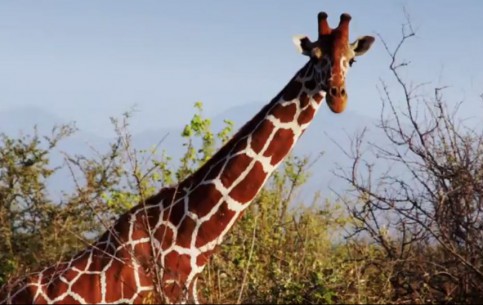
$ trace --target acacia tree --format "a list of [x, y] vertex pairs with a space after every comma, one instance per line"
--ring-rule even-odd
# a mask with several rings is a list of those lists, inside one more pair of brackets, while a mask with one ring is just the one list
[[[386, 144], [374, 143], [365, 140], [365, 131], [353, 137], [351, 148], [343, 151], [353, 162], [349, 169], [339, 168], [335, 173], [348, 182], [354, 190], [349, 197], [343, 198], [350, 214], [354, 219], [353, 236], [368, 237], [384, 250], [386, 260], [391, 262], [393, 301], [409, 300], [415, 302], [483, 302], [483, 133], [481, 128], [472, 129], [458, 118], [459, 103], [455, 107], [445, 100], [443, 87], [434, 87], [432, 95], [424, 94], [427, 84], [412, 85], [405, 76], [409, 61], [400, 60], [400, 51], [407, 41], [416, 35], [409, 21], [402, 28], [402, 38], [392, 51], [384, 39], [380, 37], [389, 57], [389, 67], [397, 87], [390, 87], [387, 82], [381, 81], [380, 91], [382, 110], [377, 128], [383, 131]], [[376, 170], [381, 164], [388, 165], [384, 171]]]

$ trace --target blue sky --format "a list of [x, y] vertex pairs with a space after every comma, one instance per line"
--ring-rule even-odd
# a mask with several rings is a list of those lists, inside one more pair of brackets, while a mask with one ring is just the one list
[[[306, 61], [305, 57], [297, 54], [290, 38], [297, 33], [316, 38], [316, 16], [319, 11], [327, 11], [331, 25], [336, 26], [341, 12], [351, 13], [351, 40], [362, 35], [379, 33], [393, 47], [399, 39], [401, 24], [405, 21], [403, 7], [408, 10], [418, 36], [405, 46], [402, 55], [412, 62], [407, 74], [413, 82], [427, 81], [434, 85], [449, 85], [448, 97], [453, 101], [463, 100], [462, 116], [483, 116], [483, 104], [479, 96], [483, 91], [483, 40], [480, 33], [483, 28], [483, 1], [397, 1], [377, 0], [355, 1], [287, 1], [283, 0], [203, 1], [41, 1], [0, 1], [0, 111], [27, 106], [36, 106], [68, 120], [75, 120], [81, 129], [103, 135], [110, 134], [109, 116], [116, 116], [136, 105], [137, 112], [133, 121], [133, 132], [186, 123], [192, 115], [194, 102], [200, 100], [204, 103], [207, 115], [214, 116], [232, 107], [255, 102], [268, 102]], [[348, 110], [377, 118], [381, 107], [377, 87], [380, 79], [389, 79], [388, 66], [389, 60], [380, 41], [376, 41], [371, 51], [359, 59], [348, 75], [347, 88], [350, 98]]]

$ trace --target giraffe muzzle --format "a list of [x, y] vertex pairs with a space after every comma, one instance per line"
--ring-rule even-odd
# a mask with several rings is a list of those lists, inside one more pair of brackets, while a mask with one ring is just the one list
[[344, 111], [347, 103], [347, 93], [344, 86], [331, 86], [328, 91], [328, 93], [326, 97], [327, 103], [332, 112], [336, 113], [340, 113]]

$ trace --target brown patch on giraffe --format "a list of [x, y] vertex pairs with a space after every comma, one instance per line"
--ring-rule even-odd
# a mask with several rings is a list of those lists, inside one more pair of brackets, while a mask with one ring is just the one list
[[256, 154], [260, 153], [264, 146], [268, 138], [273, 131], [275, 127], [272, 122], [269, 121], [265, 119], [257, 128], [252, 134], [252, 140], [250, 144], [250, 145], [252, 149]]
[[320, 104], [321, 100], [322, 102], [323, 96], [319, 93], [317, 93], [313, 95], [313, 99], [315, 100], [317, 104]]
[[305, 76], [310, 76], [314, 74], [314, 65], [308, 65], [305, 73]]
[[235, 214], [235, 212], [229, 209], [227, 204], [225, 201], [219, 208], [217, 212], [207, 221], [202, 224], [199, 229], [195, 246], [197, 247], [201, 247], [219, 237], [221, 233], [226, 227]]
[[312, 121], [313, 118], [315, 114], [315, 109], [312, 107], [308, 107], [308, 108], [301, 112], [299, 116], [297, 121], [299, 125], [305, 124], [311, 121]]
[[291, 104], [284, 106], [281, 104], [276, 105], [272, 111], [271, 110], [271, 114], [277, 118], [280, 122], [285, 123], [292, 122], [296, 113], [297, 108], [295, 104], [296, 103], [291, 103]]
[[232, 184], [246, 169], [253, 160], [245, 154], [240, 154], [230, 158], [225, 168], [220, 177], [223, 185], [228, 189]]
[[[35, 281], [33, 276], [29, 281], [29, 278], [26, 278], [18, 282], [14, 283], [14, 285], [4, 284], [4, 286], [0, 286], [0, 300], [5, 299], [9, 291], [13, 293], [21, 289], [26, 286], [27, 287], [17, 294], [11, 300], [13, 304], [30, 304], [34, 301], [33, 297], [35, 296], [37, 290], [35, 287], [27, 286], [29, 282], [36, 282]], [[4, 304], [6, 303], [1, 303]]]
[[300, 96], [299, 101], [301, 110], [302, 109], [303, 109], [309, 105], [310, 99], [306, 93], [304, 91]]
[[307, 88], [309, 90], [314, 90], [316, 86], [316, 81], [313, 79], [311, 79], [307, 81], [304, 84], [305, 88]]
[[[106, 302], [109, 303], [115, 302], [122, 298], [130, 298], [137, 290], [136, 286], [136, 282], [134, 279], [134, 268], [129, 262], [125, 261], [121, 261], [117, 259], [113, 259], [111, 265], [106, 271], [106, 283], [109, 283], [106, 289]], [[111, 287], [116, 287], [116, 289], [112, 289]]]
[[179, 185], [184, 186], [195, 185], [201, 181], [209, 182], [210, 180], [217, 179], [223, 170], [223, 166], [226, 160], [226, 156], [231, 155], [242, 150], [246, 149], [247, 145], [247, 141], [245, 137], [247, 126], [246, 128], [246, 124], [241, 130], [210, 159], [206, 163], [201, 166], [199, 170], [194, 173]]
[[207, 181], [215, 179], [219, 176], [218, 175], [222, 169], [224, 162], [218, 162], [217, 164], [210, 168], [208, 173], [206, 176], [205, 180]]
[[157, 208], [150, 208], [146, 210], [147, 211], [142, 213], [147, 213], [148, 217], [148, 223], [151, 230], [155, 227], [159, 220], [159, 219], [163, 213], [163, 208], [160, 206], [155, 207]]
[[154, 233], [154, 237], [158, 240], [161, 245], [161, 249], [164, 250], [170, 247], [174, 242], [174, 233], [172, 229], [165, 225], [161, 225]]
[[[118, 248], [115, 254], [115, 257], [119, 259], [127, 262], [130, 261], [134, 253], [133, 253], [135, 245], [133, 244], [123, 244], [122, 246]], [[95, 269], [99, 263], [101, 265], [105, 265], [114, 258], [111, 257], [113, 256], [107, 255], [102, 254], [98, 256], [95, 256], [99, 259], [94, 260], [92, 266], [89, 270], [93, 270], [97, 271], [97, 269]]]
[[[104, 269], [104, 265], [108, 263], [109, 261], [113, 259], [110, 255], [106, 254], [100, 250], [96, 249], [93, 249], [92, 258], [92, 262], [88, 268], [88, 271], [95, 272], [100, 272]], [[130, 256], [129, 250], [131, 250], [131, 246], [125, 246], [121, 248], [116, 252], [116, 257], [123, 258]], [[129, 249], [125, 248], [129, 247]]]
[[[188, 210], [196, 215], [200, 218], [206, 215], [219, 201], [222, 197], [222, 195], [216, 188], [213, 184], [206, 184], [204, 185], [199, 185], [189, 196], [189, 201]], [[223, 172], [222, 177], [226, 174]]]
[[76, 259], [75, 258], [71, 265], [72, 267], [76, 267], [78, 269], [82, 271], [86, 270], [87, 265], [90, 252], [86, 251], [85, 251], [81, 253], [80, 254]]
[[185, 205], [182, 199], [175, 204], [171, 207], [168, 207], [168, 208], [164, 210], [164, 217], [162, 218], [169, 218], [169, 220], [174, 226], [178, 226], [182, 219], [185, 214]]
[[160, 216], [163, 212], [163, 208], [159, 207], [161, 206], [157, 206], [155, 207], [146, 207], [146, 209], [145, 210], [140, 212], [140, 214], [146, 219], [147, 217], [147, 223], [145, 219], [144, 222], [151, 230], [155, 227], [159, 220]]
[[279, 163], [288, 153], [293, 144], [294, 140], [294, 132], [290, 129], [279, 129], [275, 134], [267, 149], [263, 155], [267, 157], [271, 157], [271, 164], [274, 165]]
[[163, 274], [163, 281], [170, 280], [175, 280], [184, 283], [186, 280], [188, 275], [191, 271], [191, 256], [186, 254], [180, 254], [176, 251], [172, 251], [166, 255], [164, 259], [164, 266], [166, 266], [166, 270]]
[[196, 260], [196, 264], [200, 267], [204, 266], [209, 260], [213, 254], [214, 254], [219, 251], [219, 246], [216, 246], [213, 250], [209, 250], [198, 255]]
[[237, 141], [232, 150], [230, 150], [230, 154], [234, 154], [234, 153], [242, 151], [246, 149], [248, 144], [247, 140], [248, 139], [244, 138], [238, 141]]
[[290, 101], [296, 98], [298, 95], [302, 87], [302, 83], [298, 81], [294, 80], [293, 80], [284, 88], [283, 99], [286, 101]]
[[16, 284], [16, 285], [20, 285], [25, 286], [30, 284], [28, 283], [37, 283], [39, 281], [40, 277], [40, 273], [36, 273], [36, 274], [31, 275], [17, 283]]
[[183, 291], [184, 289], [177, 283], [164, 283], [162, 288], [163, 292], [172, 304], [180, 303], [181, 297], [183, 295]]
[[148, 260], [150, 261], [142, 261], [138, 273], [139, 278], [139, 282], [141, 286], [152, 286], [153, 284], [153, 280], [156, 276], [155, 273], [160, 269], [156, 269], [158, 262], [153, 261], [153, 259]]
[[133, 226], [133, 230], [131, 236], [130, 235], [131, 240], [138, 240], [144, 238], [149, 237], [149, 233], [147, 227], [151, 221], [149, 216], [147, 211], [140, 211], [136, 214], [135, 218], [135, 222], [131, 225]]
[[66, 269], [63, 273], [62, 271], [62, 276], [69, 282], [76, 277], [79, 273], [78, 271], [72, 269], [72, 267], [68, 269]]
[[[157, 271], [155, 266], [157, 265], [157, 261], [153, 261], [152, 257], [148, 258], [144, 257], [145, 258], [137, 258], [138, 262], [140, 266], [137, 270], [138, 277], [140, 286], [152, 286], [154, 282], [153, 283], [153, 279], [157, 276], [155, 274]], [[137, 288], [133, 293], [133, 294], [137, 292]]]
[[237, 184], [230, 193], [230, 197], [242, 203], [245, 203], [253, 199], [258, 192], [262, 185], [265, 180], [267, 174], [264, 172], [262, 164], [258, 160], [252, 168], [239, 184]]
[[[117, 287], [117, 289], [109, 289], [109, 287], [107, 287], [106, 292], [106, 303], [111, 303], [115, 302], [123, 297], [122, 287], [124, 286], [122, 283], [120, 288], [119, 286], [119, 282], [123, 283], [125, 282], [123, 278], [122, 278], [118, 269], [116, 268], [106, 274], [106, 282], [111, 284], [109, 285], [113, 287]], [[113, 267], [109, 268], [110, 269]], [[118, 286], [113, 286], [116, 285]]]
[[84, 298], [86, 302], [91, 304], [95, 303], [99, 303], [101, 301], [101, 297], [99, 293], [100, 291], [100, 275], [96, 274], [83, 274], [72, 284], [71, 289], [72, 291], [80, 295]]
[[57, 278], [57, 279], [49, 283], [46, 288], [45, 291], [48, 296], [56, 296], [60, 295], [64, 293], [69, 290], [69, 285], [64, 282], [59, 279], [61, 278]]
[[116, 222], [111, 231], [113, 231], [110, 233], [114, 235], [115, 236], [111, 236], [111, 240], [115, 240], [119, 239], [121, 243], [122, 242], [126, 242], [129, 236], [129, 229], [130, 225], [131, 217], [134, 212], [140, 208], [136, 206], [129, 211], [121, 215], [119, 219]]
[[174, 187], [165, 187], [160, 190], [157, 194], [149, 198], [148, 197], [147, 203], [150, 204], [156, 204], [162, 202], [162, 206], [166, 208], [167, 207], [169, 207], [174, 200], [174, 198], [176, 194], [176, 188]]
[[56, 276], [65, 269], [65, 268], [67, 264], [65, 263], [59, 263], [61, 264], [57, 264], [53, 265], [46, 269], [42, 272], [41, 283], [43, 284], [47, 284], [50, 280], [52, 277]]
[[194, 220], [189, 217], [185, 217], [178, 229], [178, 237], [176, 243], [178, 245], [185, 248], [189, 248], [191, 243], [193, 232], [197, 223]]
[[134, 246], [134, 253], [135, 251], [136, 258], [139, 262], [141, 264], [145, 263], [149, 258], [153, 256], [153, 245], [149, 241], [147, 242], [139, 243]]

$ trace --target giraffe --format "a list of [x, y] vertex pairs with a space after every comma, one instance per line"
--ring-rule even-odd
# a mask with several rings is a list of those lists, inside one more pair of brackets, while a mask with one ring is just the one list
[[113, 226], [90, 245], [69, 260], [46, 268], [5, 285], [0, 292], [0, 303], [139, 303], [152, 292], [158, 297], [158, 302], [173, 303], [199, 303], [196, 287], [197, 278], [228, 232], [252, 201], [272, 173], [288, 154], [313, 119], [324, 97], [331, 112], [342, 113], [346, 107], [348, 97], [345, 85], [346, 72], [355, 61], [355, 57], [364, 54], [371, 46], [375, 39], [371, 36], [362, 36], [349, 44], [349, 23], [352, 17], [346, 13], [342, 14], [337, 28], [332, 29], [329, 25], [326, 12], [320, 12], [317, 17], [318, 25], [318, 39], [312, 43], [307, 36], [294, 36], [294, 42], [298, 50], [309, 58], [308, 62], [297, 72], [283, 89], [232, 137], [229, 141], [195, 172], [176, 185], [162, 188], [159, 192], [120, 216]]

